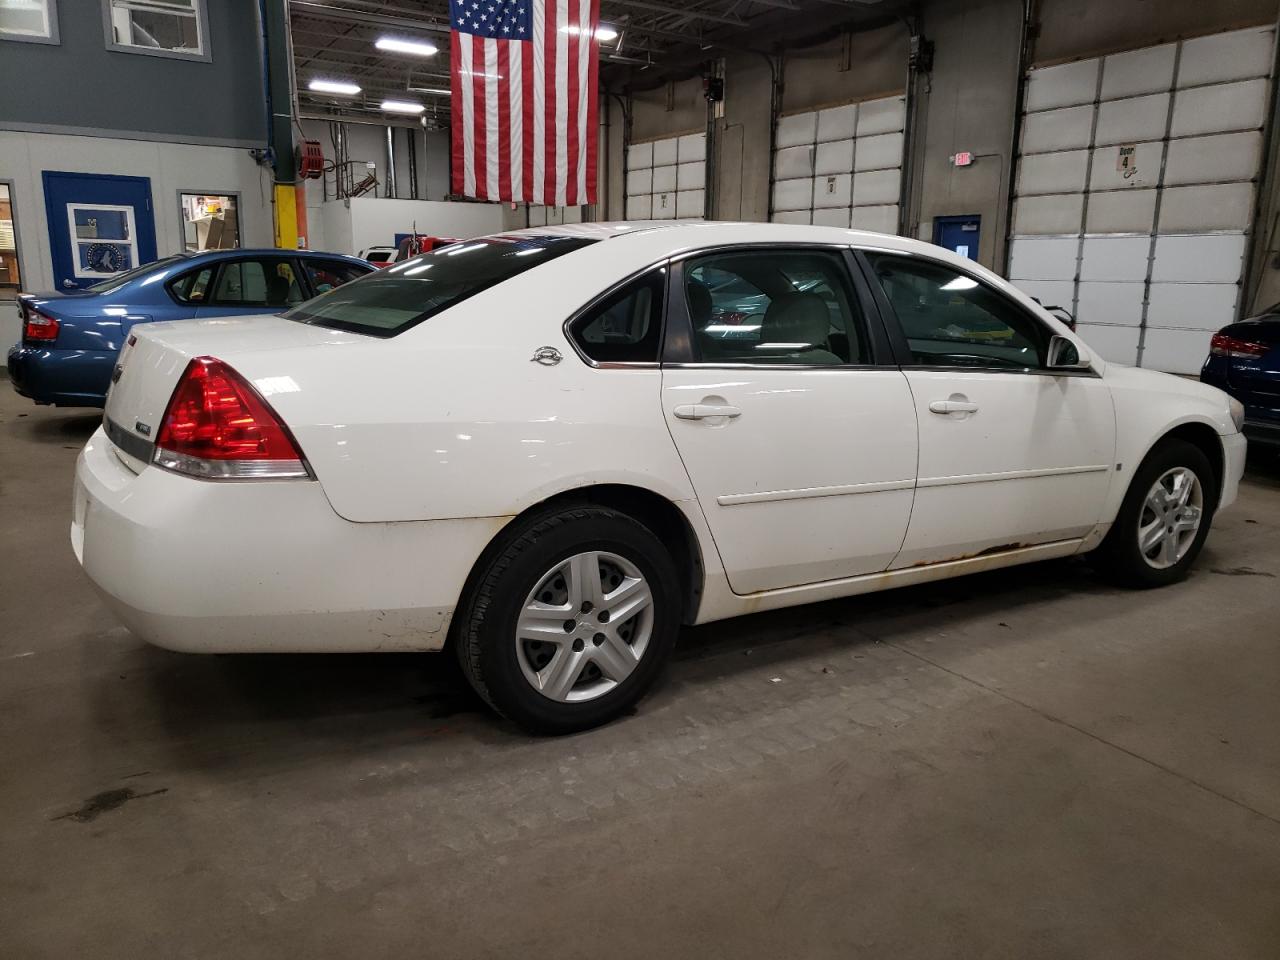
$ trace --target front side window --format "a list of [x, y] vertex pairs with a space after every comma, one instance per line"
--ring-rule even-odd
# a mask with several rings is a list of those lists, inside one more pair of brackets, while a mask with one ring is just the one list
[[283, 259], [268, 258], [235, 261], [223, 264], [216, 281], [213, 294], [208, 302], [215, 306], [234, 307], [284, 307], [300, 303], [304, 299], [298, 279], [291, 264]]
[[183, 58], [208, 59], [206, 22], [204, 0], [105, 0], [109, 49]]
[[905, 336], [915, 365], [967, 368], [1036, 369], [1046, 364], [1050, 331], [1026, 311], [986, 284], [944, 265], [924, 259], [869, 253], [868, 257]]
[[825, 366], [869, 363], [870, 359], [862, 317], [842, 258], [834, 252], [811, 250], [753, 250], [697, 258], [686, 262], [684, 286], [691, 320], [696, 358], [702, 362], [818, 365]]
[[541, 235], [537, 236], [500, 236], [459, 243], [406, 260], [321, 295], [284, 315], [290, 320], [383, 337], [394, 336], [487, 289], [549, 261], [599, 241], [589, 238]]
[[303, 263], [315, 294], [322, 294], [364, 276], [370, 271], [355, 265], [341, 261], [305, 259]]
[[55, 44], [58, 40], [56, 0], [0, 0], [0, 39], [23, 40]]
[[582, 353], [595, 362], [654, 362], [658, 360], [666, 270], [658, 269], [618, 290], [574, 321], [568, 331]]

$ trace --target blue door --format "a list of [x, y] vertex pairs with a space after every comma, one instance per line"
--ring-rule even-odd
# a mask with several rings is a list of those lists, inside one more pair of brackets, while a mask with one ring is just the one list
[[156, 259], [156, 241], [149, 178], [43, 171], [43, 178], [55, 287], [60, 290], [83, 288]]
[[980, 217], [975, 215], [936, 217], [934, 223], [934, 243], [975, 261], [978, 259], [980, 236]]

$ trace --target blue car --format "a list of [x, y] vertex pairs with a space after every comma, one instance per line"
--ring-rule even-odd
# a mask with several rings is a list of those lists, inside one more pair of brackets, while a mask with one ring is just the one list
[[86, 288], [63, 293], [21, 294], [18, 299], [23, 340], [8, 351], [7, 366], [15, 391], [43, 405], [103, 407], [116, 358], [130, 328], [136, 323], [278, 312], [375, 270], [368, 262], [344, 255], [274, 249], [214, 251], [163, 258]]
[[1258, 316], [1228, 325], [1212, 337], [1210, 354], [1201, 371], [1202, 382], [1218, 387], [1242, 403], [1245, 408], [1244, 432], [1252, 444], [1280, 447], [1280, 303]]

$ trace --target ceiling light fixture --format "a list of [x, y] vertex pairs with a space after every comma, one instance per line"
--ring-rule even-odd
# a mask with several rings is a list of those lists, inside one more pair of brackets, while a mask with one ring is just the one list
[[432, 56], [438, 52], [438, 47], [428, 42], [407, 40], [388, 37], [381, 37], [375, 43], [375, 47], [382, 51], [420, 56]]
[[[617, 39], [619, 33], [615, 28], [601, 23], [595, 30], [595, 39], [601, 42], [609, 42]], [[575, 25], [567, 25], [560, 28], [561, 31], [571, 35], [580, 35], [586, 32], [583, 28]]]
[[363, 89], [355, 83], [314, 79], [308, 83], [308, 89], [317, 92], [351, 96], [359, 94]]
[[389, 100], [384, 100], [381, 104], [381, 109], [386, 112], [410, 114], [422, 114], [425, 110], [425, 106], [421, 104], [407, 101]]

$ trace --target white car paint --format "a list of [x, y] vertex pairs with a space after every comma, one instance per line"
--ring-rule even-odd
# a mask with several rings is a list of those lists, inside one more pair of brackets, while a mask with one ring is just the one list
[[[126, 428], [158, 422], [189, 357], [215, 355], [253, 382], [293, 432], [317, 480], [216, 483], [171, 474], [126, 455], [99, 430], [79, 457], [72, 539], [85, 570], [127, 626], [156, 645], [196, 651], [439, 649], [476, 559], [506, 522], [550, 497], [606, 483], [638, 487], [673, 503], [687, 522], [701, 559], [700, 599], [688, 619], [698, 622], [1079, 552], [1100, 542], [1143, 455], [1174, 426], [1195, 422], [1215, 431], [1224, 449], [1223, 507], [1234, 499], [1245, 453], [1223, 393], [1197, 383], [1091, 360], [1094, 376], [848, 368], [595, 366], [583, 361], [564, 332], [565, 319], [610, 287], [648, 267], [697, 250], [749, 243], [832, 245], [930, 257], [983, 279], [1089, 355], [1082, 340], [1010, 284], [966, 259], [918, 241], [842, 229], [781, 224], [581, 224], [523, 232], [610, 237], [505, 281], [392, 338], [380, 339], [263, 316], [141, 325], [122, 358], [127, 373], [109, 397], [105, 415]], [[722, 401], [740, 408], [739, 418], [687, 421], [672, 416], [675, 405]], [[958, 395], [979, 406], [976, 413], [934, 414], [928, 405]], [[550, 367], [529, 361], [542, 346], [558, 349], [565, 359]]]

